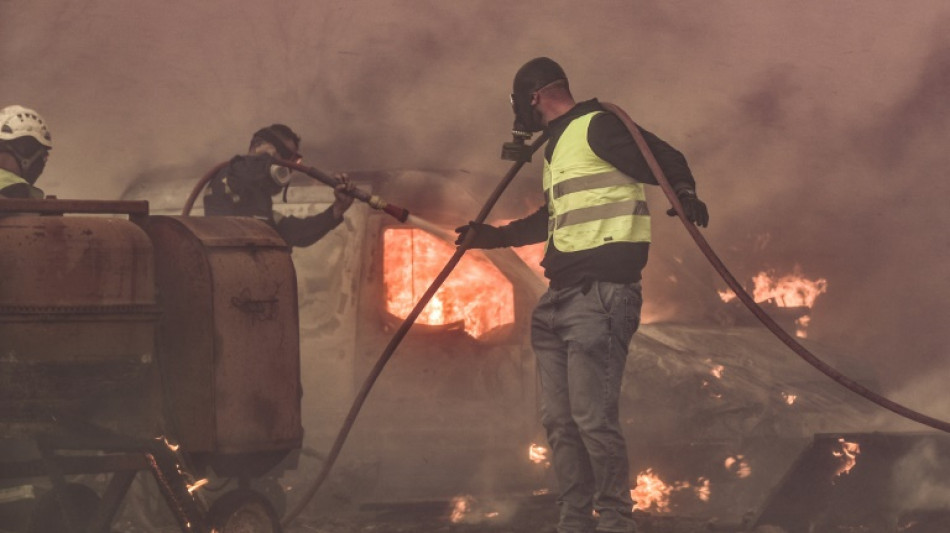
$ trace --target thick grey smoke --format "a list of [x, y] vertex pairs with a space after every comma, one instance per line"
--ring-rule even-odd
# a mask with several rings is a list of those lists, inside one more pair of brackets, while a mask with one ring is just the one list
[[[200, 176], [209, 166], [243, 150], [253, 129], [280, 120], [301, 132], [308, 161], [327, 170], [446, 167], [500, 175], [508, 166], [497, 158], [512, 121], [507, 99], [513, 70], [529, 58], [546, 54], [563, 63], [579, 100], [595, 96], [621, 105], [643, 125], [686, 153], [713, 216], [707, 235], [741, 279], [770, 267], [781, 275], [799, 264], [806, 276], [828, 278], [829, 288], [814, 311], [810, 335], [868, 362], [881, 373], [884, 388], [896, 388], [920, 373], [946, 372], [948, 289], [944, 265], [949, 256], [946, 170], [950, 165], [950, 102], [945, 96], [950, 77], [950, 7], [937, 0], [906, 5], [895, 2], [613, 2], [390, 1], [164, 2], [0, 0], [0, 102], [34, 106], [52, 126], [56, 147], [41, 186], [63, 198], [117, 198], [136, 177], [163, 172], [171, 178]], [[683, 261], [678, 280], [702, 280], [694, 287], [714, 287], [713, 276], [675, 222], [657, 217], [654, 260], [647, 274], [648, 300], [675, 294], [680, 309], [711, 294], [669, 289], [667, 266]], [[507, 200], [506, 212], [525, 213], [539, 205], [537, 164], [518, 179]], [[472, 182], [473, 195], [486, 195], [494, 184]]]
[[900, 511], [907, 509], [942, 509], [950, 499], [950, 487], [945, 478], [950, 469], [934, 441], [922, 440], [894, 464], [892, 475], [894, 483], [894, 494], [899, 494], [898, 500], [892, 504]]

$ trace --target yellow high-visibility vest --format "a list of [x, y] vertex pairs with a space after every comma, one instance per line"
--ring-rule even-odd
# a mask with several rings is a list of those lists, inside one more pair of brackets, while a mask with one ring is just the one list
[[[0, 191], [9, 186], [19, 184], [26, 184], [29, 188], [30, 198], [37, 199], [43, 199], [45, 195], [42, 190], [31, 185], [25, 180], [19, 176], [3, 169], [0, 169]], [[0, 197], [4, 197], [1, 194]]]
[[596, 111], [572, 120], [559, 139], [549, 162], [545, 160], [543, 172], [543, 184], [548, 203], [548, 242], [553, 241], [556, 248], [564, 253], [590, 249], [612, 242], [650, 242], [651, 224], [643, 185], [597, 156], [588, 143], [587, 137], [591, 119], [603, 111]]

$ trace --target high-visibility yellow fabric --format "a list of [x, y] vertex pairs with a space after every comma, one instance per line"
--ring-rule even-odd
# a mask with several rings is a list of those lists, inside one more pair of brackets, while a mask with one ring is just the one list
[[577, 118], [569, 124], [559, 139], [549, 162], [545, 160], [543, 175], [543, 184], [548, 203], [549, 220], [548, 229], [549, 242], [553, 241], [558, 251], [569, 252], [591, 249], [612, 242], [650, 242], [650, 218], [643, 185], [620, 171], [594, 153], [587, 140], [591, 119], [603, 111], [596, 111]]
[[[0, 191], [7, 187], [12, 185], [23, 184], [29, 187], [30, 198], [36, 199], [40, 199], [44, 198], [44, 194], [42, 190], [30, 185], [26, 180], [15, 174], [4, 169], [0, 169]], [[2, 192], [0, 192], [0, 197], [3, 197]]]

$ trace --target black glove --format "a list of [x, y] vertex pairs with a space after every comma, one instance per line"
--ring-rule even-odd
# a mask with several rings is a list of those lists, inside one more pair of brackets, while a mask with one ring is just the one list
[[468, 224], [454, 229], [459, 235], [454, 244], [460, 245], [467, 235], [469, 231], [474, 231], [475, 233], [469, 247], [475, 249], [486, 249], [503, 247], [507, 246], [506, 240], [503, 233], [500, 229], [490, 225], [480, 223], [470, 222]]
[[[704, 202], [700, 201], [695, 192], [690, 190], [682, 190], [677, 195], [688, 221], [704, 228], [708, 225], [709, 217], [707, 208]], [[675, 209], [671, 208], [666, 212], [670, 216], [676, 216]]]

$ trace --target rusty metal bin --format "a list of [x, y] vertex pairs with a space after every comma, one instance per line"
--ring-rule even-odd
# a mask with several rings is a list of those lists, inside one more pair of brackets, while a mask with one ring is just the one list
[[155, 249], [159, 301], [163, 311], [160, 330], [160, 363], [170, 430], [197, 463], [210, 466], [221, 476], [260, 476], [302, 443], [299, 341], [296, 276], [289, 248], [271, 227], [252, 218], [152, 216], [146, 227]]
[[26, 436], [51, 429], [57, 422], [89, 422], [127, 434], [146, 435], [157, 428], [157, 412], [148, 410], [151, 395], [150, 373], [155, 355], [159, 312], [155, 299], [152, 246], [142, 228], [129, 220], [112, 217], [22, 215], [0, 217], [0, 424], [3, 436]]

